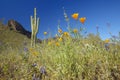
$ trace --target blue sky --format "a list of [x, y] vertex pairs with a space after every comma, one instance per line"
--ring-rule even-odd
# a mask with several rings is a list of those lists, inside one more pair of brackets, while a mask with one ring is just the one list
[[[33, 13], [34, 8], [37, 8], [37, 15], [40, 19], [39, 31], [37, 37], [43, 39], [44, 37], [43, 32], [46, 31], [51, 32], [52, 35], [54, 35], [57, 31], [58, 20], [60, 20], [60, 25], [64, 32], [65, 30], [66, 32], [67, 25], [66, 21], [65, 21], [63, 13], [63, 8], [61, 7], [64, 7], [68, 16], [70, 20], [70, 24], [72, 28], [74, 28], [85, 27], [88, 33], [96, 33], [96, 26], [99, 26], [100, 37], [103, 39], [109, 38], [110, 37], [109, 32], [110, 31], [113, 35], [118, 35], [118, 33], [120, 30], [120, 0], [0, 0], [0, 19], [4, 18], [4, 22], [5, 24], [8, 20], [13, 19], [17, 21], [23, 25], [25, 29], [31, 31], [30, 22], [30, 16], [34, 14]], [[72, 14], [77, 12], [78, 14], [79, 12], [79, 17], [86, 17], [86, 21], [84, 25], [83, 25], [79, 22], [77, 22], [73, 19], [71, 17]], [[109, 31], [108, 30], [106, 23], [110, 23]]]

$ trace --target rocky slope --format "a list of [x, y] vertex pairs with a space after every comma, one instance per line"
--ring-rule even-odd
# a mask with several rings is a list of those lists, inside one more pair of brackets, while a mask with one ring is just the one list
[[[0, 49], [1, 49], [3, 45], [9, 46], [7, 45], [14, 47], [19, 47], [23, 46], [26, 41], [29, 45], [30, 44], [31, 34], [31, 32], [24, 29], [24, 27], [18, 22], [14, 20], [9, 20], [7, 24], [5, 25], [1, 23], [0, 24]], [[41, 40], [39, 39], [38, 38], [37, 42], [41, 43]]]

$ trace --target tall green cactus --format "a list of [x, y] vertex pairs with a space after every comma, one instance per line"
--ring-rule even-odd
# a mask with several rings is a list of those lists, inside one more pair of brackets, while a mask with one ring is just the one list
[[31, 17], [31, 28], [32, 32], [31, 37], [31, 47], [35, 47], [36, 37], [36, 36], [38, 32], [39, 20], [39, 18], [36, 18], [36, 8], [34, 8], [34, 17], [31, 16], [30, 19]]

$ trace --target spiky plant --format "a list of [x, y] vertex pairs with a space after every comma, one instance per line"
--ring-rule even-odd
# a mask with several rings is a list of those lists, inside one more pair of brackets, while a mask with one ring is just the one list
[[34, 17], [31, 16], [30, 19], [31, 17], [31, 28], [32, 32], [31, 37], [31, 47], [35, 47], [36, 36], [38, 32], [39, 20], [39, 18], [36, 18], [36, 8], [34, 8]]
[[66, 12], [63, 6], [64, 16], [64, 17], [67, 23], [67, 28], [69, 33], [73, 32], [72, 31], [70, 27], [70, 22]]

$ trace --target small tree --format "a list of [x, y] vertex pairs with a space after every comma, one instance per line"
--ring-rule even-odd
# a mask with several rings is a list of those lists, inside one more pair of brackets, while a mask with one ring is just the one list
[[31, 47], [35, 47], [36, 37], [36, 36], [38, 32], [39, 19], [40, 18], [36, 18], [36, 8], [34, 8], [34, 17], [31, 16], [30, 19], [31, 17], [31, 28], [32, 32], [31, 37]]

